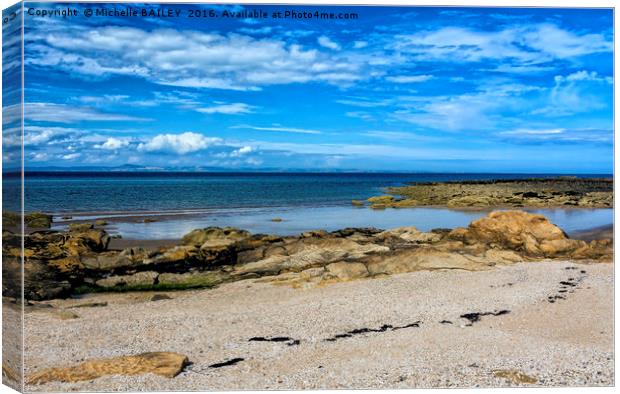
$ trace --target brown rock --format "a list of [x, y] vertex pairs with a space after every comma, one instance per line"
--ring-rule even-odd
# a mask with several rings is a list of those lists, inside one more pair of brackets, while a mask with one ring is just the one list
[[495, 244], [507, 249], [518, 251], [524, 251], [529, 254], [538, 255], [540, 254], [539, 246], [541, 242], [546, 241], [563, 240], [567, 239], [566, 234], [560, 229], [548, 221], [544, 216], [540, 215], [532, 214], [521, 211], [494, 211], [487, 216], [471, 223], [468, 228], [465, 237], [466, 241], [482, 242], [488, 244]]
[[106, 288], [117, 286], [150, 286], [154, 284], [157, 277], [158, 277], [159, 273], [154, 271], [144, 271], [129, 275], [120, 275], [112, 276], [96, 281], [96, 285]]
[[332, 263], [326, 266], [325, 269], [326, 271], [323, 277], [326, 279], [335, 278], [342, 280], [348, 280], [355, 279], [368, 276], [368, 271], [365, 265], [361, 263], [354, 263], [339, 262], [335, 263]]
[[228, 241], [239, 241], [250, 237], [250, 233], [246, 231], [230, 227], [223, 228], [215, 227], [207, 227], [209, 228], [197, 229], [192, 231], [181, 238], [184, 245], [197, 245], [195, 246], [203, 245], [209, 241], [217, 241], [221, 242]]
[[172, 378], [179, 374], [188, 363], [188, 359], [185, 355], [169, 352], [153, 352], [130, 356], [125, 356], [103, 359], [93, 360], [82, 363], [75, 366], [50, 368], [33, 374], [27, 380], [27, 384], [42, 384], [53, 381], [66, 382], [74, 382], [91, 380], [108, 375], [136, 375], [148, 373], [152, 373], [169, 378]]

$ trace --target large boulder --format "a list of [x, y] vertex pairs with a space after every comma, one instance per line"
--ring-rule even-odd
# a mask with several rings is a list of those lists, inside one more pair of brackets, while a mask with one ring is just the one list
[[571, 239], [558, 227], [550, 222], [543, 215], [533, 214], [522, 211], [493, 211], [486, 217], [473, 221], [467, 229], [457, 228], [448, 234], [448, 238], [462, 241], [468, 245], [483, 245], [488, 248], [500, 249], [513, 251], [527, 257], [538, 258], [564, 257], [583, 258], [597, 258], [604, 253], [598, 245], [597, 251], [584, 241]]

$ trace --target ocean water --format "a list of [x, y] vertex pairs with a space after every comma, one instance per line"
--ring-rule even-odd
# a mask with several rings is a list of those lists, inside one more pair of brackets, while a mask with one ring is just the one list
[[[25, 189], [25, 210], [55, 213], [95, 212], [178, 211], [191, 209], [306, 206], [307, 207], [349, 205], [352, 199], [364, 199], [381, 193], [384, 187], [403, 185], [410, 182], [486, 179], [508, 179], [538, 177], [550, 177], [554, 175], [518, 174], [407, 174], [351, 173], [301, 174], [279, 173], [145, 173], [125, 172], [113, 173], [39, 172], [26, 174]], [[20, 178], [5, 176], [3, 180], [4, 194], [11, 195], [20, 188]], [[4, 201], [4, 210], [16, 210], [20, 208], [15, 201]], [[601, 175], [588, 175], [594, 177]]]
[[[259, 233], [289, 235], [315, 229], [334, 230], [347, 227], [373, 227], [385, 229], [403, 226], [415, 226], [422, 230], [463, 226], [488, 212], [431, 208], [393, 209], [378, 211], [350, 206], [352, 199], [363, 199], [383, 193], [385, 187], [404, 185], [410, 182], [487, 179], [507, 179], [555, 176], [530, 174], [362, 174], [206, 173], [33, 173], [27, 174], [25, 184], [25, 211], [41, 211], [54, 214], [55, 229], [64, 229], [68, 223], [61, 217], [72, 216], [73, 220], [91, 220], [104, 217], [109, 221], [108, 232], [130, 239], [175, 239], [196, 228], [211, 226], [233, 226]], [[610, 209], [546, 209], [535, 211], [544, 214], [553, 222], [568, 232], [611, 224], [614, 212]], [[20, 178], [5, 176], [3, 180], [4, 195], [10, 195], [19, 190]], [[3, 210], [18, 210], [14, 202], [5, 200]], [[152, 216], [157, 221], [143, 223], [144, 215]], [[282, 222], [273, 222], [272, 218], [281, 218]]]

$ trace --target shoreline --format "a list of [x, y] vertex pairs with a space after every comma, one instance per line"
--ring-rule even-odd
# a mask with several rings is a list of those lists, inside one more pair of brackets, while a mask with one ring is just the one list
[[[115, 217], [106, 216], [74, 217], [69, 220], [52, 223], [52, 230], [65, 230], [69, 225], [77, 223], [94, 223], [99, 220], [107, 223], [103, 227], [112, 234], [118, 234], [128, 240], [164, 240], [179, 239], [184, 234], [194, 229], [212, 226], [230, 226], [250, 231], [254, 233], [289, 235], [321, 229], [332, 231], [348, 227], [372, 227], [380, 229], [387, 229], [406, 226], [413, 226], [427, 232], [434, 228], [452, 228], [462, 226], [495, 210], [508, 210], [507, 207], [493, 207], [462, 209], [447, 208], [438, 206], [377, 210], [364, 209], [347, 205], [338, 206], [303, 208], [286, 207], [215, 211], [204, 213], [188, 213], [178, 214], [169, 212]], [[543, 214], [570, 234], [590, 230], [596, 227], [613, 224], [613, 210], [609, 208], [570, 208], [521, 209], [527, 212]]]
[[[29, 234], [24, 241], [26, 260], [24, 293], [28, 299], [41, 300], [91, 292], [186, 289], [212, 287], [249, 278], [260, 278], [296, 287], [316, 286], [335, 282], [379, 277], [397, 273], [439, 269], [485, 270], [496, 265], [544, 259], [570, 259], [605, 262], [613, 259], [612, 239], [597, 239], [589, 242], [571, 238], [544, 216], [520, 211], [494, 211], [484, 217], [471, 221], [467, 227], [441, 228], [425, 232], [413, 227], [400, 227], [383, 230], [371, 227], [343, 228], [334, 231], [314, 230], [287, 236], [265, 233], [258, 234], [234, 227], [210, 227], [195, 229], [185, 233], [179, 242], [173, 239], [137, 241], [114, 239], [100, 226], [89, 224], [72, 224], [66, 232], [43, 231]], [[20, 235], [3, 233], [5, 263], [3, 270], [6, 281], [19, 280], [19, 256], [8, 245], [20, 241]]]

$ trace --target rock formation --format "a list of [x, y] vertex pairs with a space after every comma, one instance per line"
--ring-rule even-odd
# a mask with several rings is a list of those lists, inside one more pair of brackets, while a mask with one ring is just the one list
[[592, 179], [568, 177], [556, 178], [509, 180], [468, 181], [417, 183], [407, 186], [387, 188], [387, 192], [391, 194], [368, 198], [369, 207], [374, 209], [397, 208], [403, 208], [419, 206], [444, 206], [452, 208], [465, 207], [564, 207], [568, 206], [592, 208], [613, 208], [613, 179]]
[[[496, 265], [545, 259], [573, 259], [599, 261], [612, 261], [612, 243], [610, 239], [587, 242], [568, 238], [565, 233], [542, 216], [518, 211], [496, 211], [464, 228], [444, 229], [422, 232], [411, 226], [384, 231], [372, 228], [349, 228], [332, 232], [314, 231], [287, 237], [249, 233], [240, 229], [211, 227], [192, 231], [183, 237], [181, 245], [155, 250], [132, 248], [121, 250], [108, 250], [109, 237], [104, 230], [82, 225], [73, 227], [67, 232], [41, 231], [25, 236], [24, 291], [27, 299], [36, 300], [63, 297], [77, 291], [134, 290], [157, 290], [211, 287], [222, 283], [252, 278], [299, 287], [421, 270], [449, 269], [484, 270]], [[14, 241], [18, 236], [7, 231], [3, 234], [5, 263], [3, 268], [4, 296], [20, 297], [14, 290], [18, 276], [20, 250]]]

